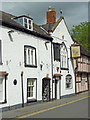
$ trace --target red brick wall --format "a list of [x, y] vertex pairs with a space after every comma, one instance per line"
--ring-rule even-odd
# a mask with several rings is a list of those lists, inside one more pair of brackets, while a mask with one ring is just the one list
[[48, 11], [47, 14], [47, 24], [51, 23], [55, 23], [56, 21], [56, 12], [53, 8], [52, 11]]

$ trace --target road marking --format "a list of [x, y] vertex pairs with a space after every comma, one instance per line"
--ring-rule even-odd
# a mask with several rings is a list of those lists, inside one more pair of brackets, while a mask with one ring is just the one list
[[26, 118], [34, 115], [48, 111], [54, 109], [61, 107], [66, 105], [71, 104], [78, 101], [85, 99], [90, 97], [90, 96], [87, 96], [76, 100], [65, 103], [60, 105], [49, 108], [36, 112], [25, 115], [23, 115], [19, 117], [16, 118]]

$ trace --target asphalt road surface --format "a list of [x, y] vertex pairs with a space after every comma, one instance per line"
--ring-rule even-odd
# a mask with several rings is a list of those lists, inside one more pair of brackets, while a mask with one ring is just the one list
[[52, 108], [45, 110], [39, 111], [35, 113], [31, 114], [28, 114], [22, 117], [23, 118], [88, 118], [88, 100], [90, 100], [90, 98], [86, 98], [78, 101], [72, 101], [74, 102], [70, 103], [60, 106], [55, 106]]

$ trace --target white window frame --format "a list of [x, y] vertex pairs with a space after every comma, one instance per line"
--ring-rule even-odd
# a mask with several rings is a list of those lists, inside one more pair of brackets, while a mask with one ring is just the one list
[[63, 70], [63, 68], [67, 69], [68, 67], [68, 54], [66, 49], [64, 45], [62, 45], [60, 53], [61, 53], [60, 57], [61, 55], [61, 67]]
[[0, 83], [2, 80], [2, 100], [0, 100], [0, 102], [1, 104], [5, 102], [5, 76], [0, 76]]
[[[23, 26], [27, 29], [31, 30], [32, 28], [32, 20], [28, 18], [24, 17], [23, 18]], [[26, 20], [28, 22], [25, 22], [25, 18]], [[27, 27], [25, 25], [26, 23]], [[30, 22], [29, 23], [29, 21], [30, 21]]]
[[[36, 98], [37, 96], [37, 82], [36, 84], [37, 80], [36, 78], [28, 78], [27, 80], [27, 98], [28, 100], [33, 99], [38, 99]], [[32, 88], [32, 90], [31, 92], [29, 88]], [[32, 83], [33, 81], [33, 84], [28, 84], [28, 83]]]
[[82, 58], [82, 62], [85, 63], [87, 63], [87, 56], [83, 56]]
[[86, 85], [86, 74], [82, 74], [81, 77], [81, 85], [84, 86]]
[[35, 47], [25, 45], [24, 48], [24, 52], [25, 66], [28, 67], [37, 67], [36, 54], [36, 48], [33, 48]]

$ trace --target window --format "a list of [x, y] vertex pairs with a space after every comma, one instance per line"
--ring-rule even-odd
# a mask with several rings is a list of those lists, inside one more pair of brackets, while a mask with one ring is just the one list
[[61, 54], [61, 68], [67, 68], [66, 65], [67, 61], [66, 56], [66, 54]]
[[28, 97], [33, 97], [33, 92], [34, 84], [34, 80], [28, 80]]
[[72, 88], [72, 76], [70, 74], [66, 76], [66, 88], [69, 89], [67, 88]]
[[67, 50], [64, 44], [62, 44], [61, 49], [61, 70], [62, 68], [67, 69], [68, 65], [68, 61]]
[[36, 49], [34, 47], [28, 46], [24, 46], [24, 53], [25, 63], [26, 68], [27, 67], [31, 66], [29, 67], [33, 67], [37, 66], [36, 63]]
[[27, 18], [24, 18], [24, 27], [28, 29], [31, 29], [31, 20]]
[[27, 28], [28, 28], [28, 22], [26, 18], [24, 18], [24, 27]]
[[0, 64], [2, 64], [2, 44], [0, 39]]
[[[5, 72], [0, 72], [0, 104], [6, 103], [6, 79], [7, 77], [5, 76], [9, 74]], [[4, 75], [3, 76], [3, 74], [4, 74]]]
[[30, 99], [36, 99], [36, 79], [32, 78], [28, 78], [27, 81], [27, 98]]
[[87, 63], [87, 56], [83, 56], [82, 60], [83, 60], [84, 63]]
[[82, 74], [81, 83], [82, 86], [85, 86], [86, 75], [84, 74]]
[[60, 61], [60, 45], [58, 44], [53, 44], [54, 50], [54, 60], [59, 61]]

